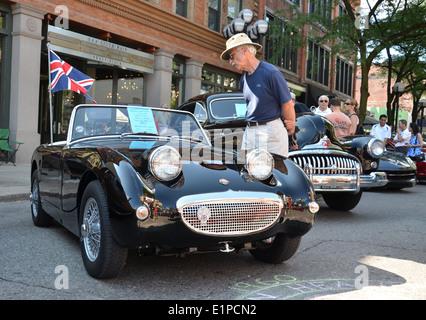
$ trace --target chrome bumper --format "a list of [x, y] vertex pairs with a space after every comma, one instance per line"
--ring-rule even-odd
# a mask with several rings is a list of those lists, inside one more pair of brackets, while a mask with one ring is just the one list
[[[347, 174], [332, 174], [328, 173], [326, 174], [313, 174], [314, 170], [310, 164], [306, 165], [304, 169], [305, 173], [307, 174], [313, 185], [316, 192], [352, 192], [356, 193], [360, 191], [361, 179], [361, 169], [360, 164], [356, 163], [354, 168], [346, 169]], [[329, 168], [318, 168], [315, 170], [323, 170]]]
[[314, 186], [315, 192], [335, 192], [339, 191], [348, 192], [357, 192], [361, 189], [371, 188], [378, 187], [382, 187], [386, 185], [389, 181], [387, 178], [386, 173], [382, 172], [377, 172], [367, 175], [360, 175], [359, 178], [355, 175], [308, 175]]
[[363, 188], [382, 187], [386, 185], [389, 181], [385, 172], [374, 172], [367, 175], [361, 175], [360, 180], [360, 187]]

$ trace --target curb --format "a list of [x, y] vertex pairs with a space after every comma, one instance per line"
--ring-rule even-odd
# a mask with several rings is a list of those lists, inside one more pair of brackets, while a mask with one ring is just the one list
[[6, 195], [0, 196], [0, 203], [12, 202], [19, 201], [24, 201], [29, 200], [30, 195], [29, 191], [28, 193], [16, 194]]

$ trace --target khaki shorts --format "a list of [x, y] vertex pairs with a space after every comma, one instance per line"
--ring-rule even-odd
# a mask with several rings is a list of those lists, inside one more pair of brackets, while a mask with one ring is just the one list
[[264, 125], [246, 127], [242, 143], [242, 150], [262, 149], [274, 154], [276, 154], [286, 158], [288, 157], [288, 134], [286, 129], [281, 119], [279, 117], [278, 119], [271, 121]]

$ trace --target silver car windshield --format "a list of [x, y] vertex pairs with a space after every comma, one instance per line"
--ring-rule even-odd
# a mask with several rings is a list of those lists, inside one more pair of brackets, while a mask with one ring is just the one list
[[118, 135], [122, 137], [127, 137], [135, 135], [174, 137], [192, 139], [198, 142], [209, 143], [202, 128], [191, 113], [166, 109], [135, 106], [104, 106], [82, 105], [75, 108], [72, 115], [71, 124], [72, 129], [68, 135], [68, 142], [86, 138]]

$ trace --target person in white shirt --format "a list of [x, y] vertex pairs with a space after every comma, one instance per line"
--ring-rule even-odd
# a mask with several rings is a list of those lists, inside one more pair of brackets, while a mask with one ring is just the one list
[[396, 131], [396, 134], [394, 138], [395, 146], [395, 151], [400, 153], [407, 154], [408, 149], [406, 145], [407, 144], [409, 144], [411, 138], [411, 134], [407, 127], [407, 121], [403, 119], [399, 121], [399, 125]]
[[386, 139], [391, 139], [391, 130], [390, 126], [386, 124], [387, 119], [387, 115], [382, 114], [379, 119], [380, 123], [373, 126], [370, 135], [381, 140], [384, 144], [386, 143]]
[[318, 102], [319, 105], [313, 112], [318, 115], [324, 116], [332, 113], [331, 109], [328, 107], [329, 99], [327, 95], [323, 95], [319, 97]]

